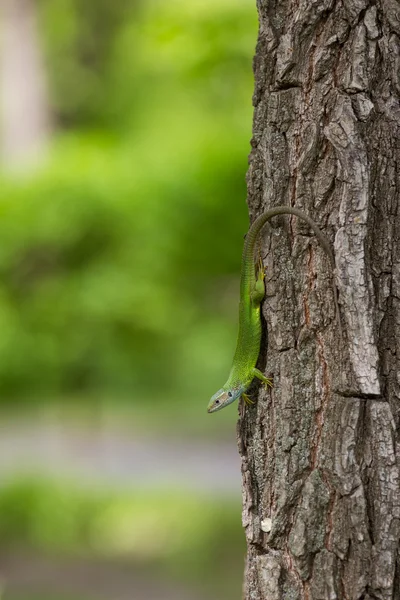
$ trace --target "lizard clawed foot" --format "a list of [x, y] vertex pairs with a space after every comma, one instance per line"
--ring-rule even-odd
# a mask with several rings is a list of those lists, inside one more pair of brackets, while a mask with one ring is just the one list
[[250, 399], [250, 398], [247, 394], [243, 393], [242, 392], [242, 397], [246, 404], [250, 406], [250, 405], [254, 405], [255, 403], [254, 401]]

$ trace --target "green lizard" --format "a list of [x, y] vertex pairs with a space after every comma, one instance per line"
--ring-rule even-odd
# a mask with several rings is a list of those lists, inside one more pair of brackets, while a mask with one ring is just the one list
[[[255, 367], [260, 352], [261, 334], [260, 305], [265, 295], [264, 270], [261, 262], [256, 273], [255, 254], [255, 249], [258, 236], [265, 223], [273, 217], [282, 214], [289, 214], [297, 216], [310, 225], [324, 250], [329, 257], [332, 267], [335, 267], [334, 258], [330, 243], [314, 221], [307, 215], [299, 209], [285, 206], [277, 206], [260, 215], [252, 224], [246, 236], [242, 257], [241, 270], [239, 317], [239, 330], [236, 350], [228, 379], [224, 386], [212, 396], [207, 409], [209, 413], [215, 412], [230, 404], [242, 396], [247, 403], [252, 403], [245, 393], [254, 378], [257, 378], [267, 385], [272, 385], [271, 380], [266, 377]], [[334, 286], [334, 297], [336, 313], [339, 320], [339, 314], [336, 289]]]

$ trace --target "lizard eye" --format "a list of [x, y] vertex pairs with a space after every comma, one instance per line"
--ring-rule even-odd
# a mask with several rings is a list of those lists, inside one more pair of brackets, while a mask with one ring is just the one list
[[228, 393], [228, 397], [231, 398], [233, 394], [232, 393], [230, 390]]
[[219, 400], [215, 400], [215, 404], [217, 405], [221, 402]]

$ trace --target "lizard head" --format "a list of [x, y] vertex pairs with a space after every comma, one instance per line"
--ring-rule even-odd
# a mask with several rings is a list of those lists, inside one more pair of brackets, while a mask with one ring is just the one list
[[240, 397], [243, 391], [241, 388], [226, 388], [222, 388], [213, 395], [208, 405], [207, 412], [212, 413], [217, 411], [221, 409], [230, 404]]

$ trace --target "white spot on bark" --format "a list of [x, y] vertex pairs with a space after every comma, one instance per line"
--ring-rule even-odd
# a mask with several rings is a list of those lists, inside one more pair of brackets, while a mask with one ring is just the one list
[[270, 518], [266, 518], [261, 521], [261, 528], [264, 532], [268, 533], [271, 531], [272, 527], [272, 521]]

